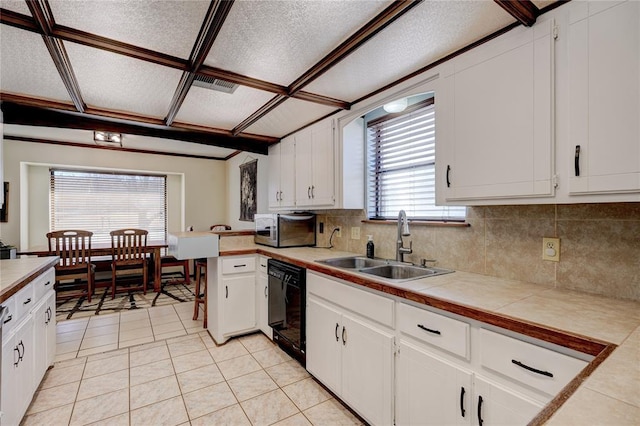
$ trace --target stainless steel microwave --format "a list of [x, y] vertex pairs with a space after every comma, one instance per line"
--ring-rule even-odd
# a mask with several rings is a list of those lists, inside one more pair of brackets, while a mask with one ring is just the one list
[[281, 248], [287, 247], [316, 246], [316, 218], [315, 214], [309, 213], [301, 213], [279, 214], [275, 214], [256, 214], [254, 218], [256, 230], [254, 241], [258, 244]]

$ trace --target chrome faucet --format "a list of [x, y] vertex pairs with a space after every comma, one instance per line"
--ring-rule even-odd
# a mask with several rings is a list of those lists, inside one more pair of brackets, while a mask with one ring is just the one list
[[412, 242], [411, 240], [409, 248], [404, 247], [402, 237], [405, 236], [410, 236], [409, 228], [406, 213], [404, 210], [400, 210], [398, 217], [397, 233], [396, 252], [396, 261], [404, 262], [403, 258], [404, 254], [412, 254]]

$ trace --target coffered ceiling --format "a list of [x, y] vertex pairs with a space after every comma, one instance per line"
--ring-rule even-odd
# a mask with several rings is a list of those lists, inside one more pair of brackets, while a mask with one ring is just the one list
[[[384, 0], [69, 0], [0, 0], [0, 98], [5, 122], [19, 126], [5, 126], [5, 133], [24, 131], [24, 125], [82, 130], [71, 138], [78, 143], [94, 129], [124, 132], [123, 145], [133, 148], [146, 137], [145, 149], [157, 142], [159, 150], [187, 154], [195, 143], [203, 146], [198, 154], [224, 158], [239, 150], [265, 153], [268, 145], [309, 124], [344, 109], [460, 51], [518, 25], [531, 25], [540, 14], [563, 1], [451, 0], [392, 1]], [[53, 141], [62, 137], [57, 130], [49, 132]], [[172, 139], [170, 147], [154, 138]]]

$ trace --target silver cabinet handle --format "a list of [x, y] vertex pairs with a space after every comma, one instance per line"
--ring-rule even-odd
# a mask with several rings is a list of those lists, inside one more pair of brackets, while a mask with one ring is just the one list
[[229, 294], [228, 290], [228, 286], [225, 286], [225, 298], [228, 298], [228, 294]]
[[308, 197], [309, 199], [312, 198], [311, 193], [311, 186], [309, 186], [308, 189]]
[[346, 345], [346, 329], [343, 325], [342, 330], [342, 338], [343, 346]]
[[314, 190], [315, 192], [315, 187], [313, 184], [311, 187], [311, 198], [315, 198], [315, 197]]
[[266, 286], [265, 285], [264, 292], [265, 297], [268, 297], [268, 295], [267, 291], [268, 287]]

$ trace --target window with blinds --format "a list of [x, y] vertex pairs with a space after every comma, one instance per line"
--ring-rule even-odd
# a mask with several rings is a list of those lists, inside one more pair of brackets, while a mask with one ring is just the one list
[[50, 169], [50, 230], [79, 229], [93, 232], [92, 243], [111, 243], [109, 231], [125, 228], [136, 228], [148, 230], [148, 241], [165, 241], [167, 224], [166, 205], [166, 176], [150, 175], [140, 175], [114, 172], [66, 170], [62, 169]]
[[368, 136], [368, 182], [367, 191], [368, 215], [370, 219], [397, 219], [400, 210], [405, 210], [409, 218], [416, 220], [464, 221], [466, 212], [466, 207], [435, 206], [435, 109], [432, 97], [409, 107], [402, 113], [390, 114], [367, 122]]

